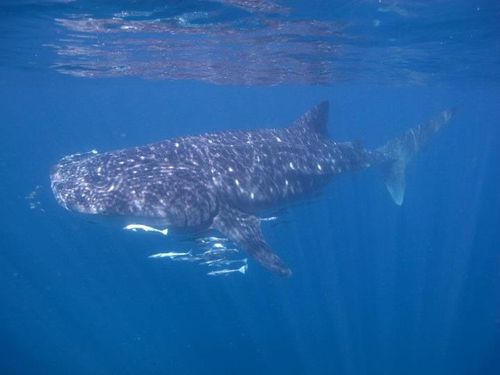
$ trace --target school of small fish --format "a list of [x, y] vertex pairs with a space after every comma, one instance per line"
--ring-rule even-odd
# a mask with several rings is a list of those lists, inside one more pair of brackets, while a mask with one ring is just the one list
[[[198, 252], [193, 252], [193, 250], [185, 251], [173, 251], [153, 253], [149, 258], [156, 259], [166, 259], [174, 261], [195, 262], [204, 266], [210, 267], [211, 270], [206, 274], [210, 276], [227, 276], [231, 274], [245, 274], [248, 269], [248, 263], [247, 258], [236, 258], [239, 254], [239, 250], [231, 246], [231, 244], [227, 239], [218, 237], [211, 236], [198, 239], [197, 244]], [[159, 229], [143, 224], [129, 224], [122, 229], [129, 230], [134, 232], [141, 231], [166, 235], [168, 234], [168, 228], [163, 229]]]

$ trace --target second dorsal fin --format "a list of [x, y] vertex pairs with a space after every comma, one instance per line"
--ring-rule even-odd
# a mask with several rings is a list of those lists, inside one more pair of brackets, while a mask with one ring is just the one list
[[303, 129], [308, 132], [313, 132], [323, 136], [328, 136], [327, 125], [329, 110], [329, 101], [323, 101], [304, 114], [294, 122], [292, 126], [295, 126]]

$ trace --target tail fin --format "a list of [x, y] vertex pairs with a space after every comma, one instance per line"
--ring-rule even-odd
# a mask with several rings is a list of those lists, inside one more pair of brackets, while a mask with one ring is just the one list
[[376, 150], [381, 157], [382, 161], [386, 161], [385, 180], [386, 187], [395, 203], [400, 206], [403, 205], [405, 189], [405, 171], [407, 164], [423, 145], [427, 143], [432, 137], [436, 133], [453, 117], [456, 109], [449, 109], [443, 111], [427, 122], [410, 129], [400, 136], [387, 142], [385, 145]]

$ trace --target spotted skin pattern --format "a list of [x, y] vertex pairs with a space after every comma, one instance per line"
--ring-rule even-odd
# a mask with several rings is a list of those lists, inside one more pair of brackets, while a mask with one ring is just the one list
[[364, 169], [390, 158], [390, 150], [381, 149], [371, 152], [352, 142], [336, 142], [327, 136], [328, 102], [323, 102], [305, 114], [288, 128], [225, 132], [177, 138], [143, 146], [103, 153], [94, 152], [65, 156], [53, 169], [51, 176], [52, 189], [57, 200], [66, 210], [93, 215], [132, 217], [160, 222], [172, 229], [186, 230], [215, 229], [235, 242], [268, 269], [282, 276], [291, 276], [291, 271], [266, 243], [260, 228], [260, 220], [256, 214], [261, 210], [268, 209], [303, 197], [322, 189], [334, 176], [348, 171]]

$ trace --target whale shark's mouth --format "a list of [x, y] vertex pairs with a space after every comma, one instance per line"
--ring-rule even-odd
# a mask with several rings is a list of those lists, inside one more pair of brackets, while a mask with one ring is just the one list
[[53, 194], [59, 204], [65, 208], [65, 209], [70, 210], [70, 209], [66, 203], [67, 199], [67, 195], [62, 193], [64, 182], [63, 176], [59, 173], [59, 163], [53, 169], [50, 175], [51, 187]]

